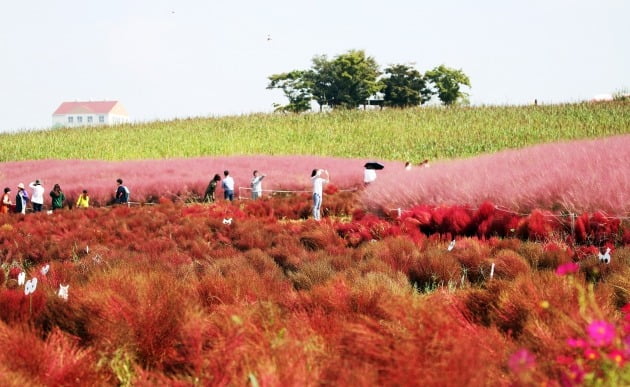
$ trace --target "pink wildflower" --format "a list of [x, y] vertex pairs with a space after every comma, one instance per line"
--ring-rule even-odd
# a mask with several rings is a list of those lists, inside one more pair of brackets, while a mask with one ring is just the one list
[[618, 349], [614, 349], [616, 350], [611, 351], [608, 355], [609, 358], [614, 361], [617, 366], [621, 366], [627, 361], [627, 357], [625, 353]]
[[585, 340], [580, 338], [569, 338], [568, 340], [567, 338], [567, 343], [570, 347], [575, 348], [582, 348], [586, 347], [587, 344]]
[[599, 346], [603, 346], [611, 344], [614, 339], [616, 334], [614, 325], [605, 321], [592, 321], [587, 328], [588, 334], [594, 345]]
[[579, 270], [579, 266], [577, 263], [571, 262], [570, 263], [566, 263], [561, 265], [557, 267], [556, 272], [557, 275], [564, 275], [578, 272]]
[[600, 358], [599, 352], [591, 348], [586, 348], [584, 351], [584, 358], [588, 360], [596, 360]]
[[526, 349], [523, 348], [511, 355], [508, 361], [508, 365], [510, 369], [514, 372], [519, 373], [523, 372], [528, 371], [535, 367], [535, 356]]
[[573, 385], [573, 383], [575, 383], [579, 384], [583, 382], [585, 374], [585, 372], [579, 365], [574, 363], [574, 364], [569, 365], [567, 375], [565, 376], [569, 378], [567, 385]]

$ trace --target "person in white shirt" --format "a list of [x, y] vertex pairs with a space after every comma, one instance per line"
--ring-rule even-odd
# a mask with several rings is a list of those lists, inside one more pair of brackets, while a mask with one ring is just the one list
[[376, 173], [377, 172], [373, 169], [364, 168], [364, 184], [367, 185], [375, 181], [377, 176]]
[[33, 190], [32, 192], [31, 203], [32, 201], [33, 212], [41, 212], [43, 207], [44, 200], [44, 196], [45, 188], [41, 185], [40, 180], [36, 180], [28, 185]]
[[262, 181], [266, 175], [264, 174], [259, 174], [258, 170], [254, 170], [253, 173], [253, 177], [251, 181], [252, 195], [252, 199], [255, 200], [261, 197], [262, 195]]
[[227, 200], [233, 201], [234, 195], [234, 182], [233, 178], [229, 175], [229, 171], [225, 169], [224, 173], [224, 177], [222, 181], [222, 187], [224, 191], [224, 199]]
[[[327, 170], [318, 169], [314, 169], [311, 175], [311, 179], [313, 186], [313, 216], [315, 220], [319, 221], [321, 218], [320, 212], [322, 200], [323, 190], [323, 185], [329, 182], [330, 178], [329, 174]], [[321, 177], [322, 173], [326, 174], [326, 178]]]

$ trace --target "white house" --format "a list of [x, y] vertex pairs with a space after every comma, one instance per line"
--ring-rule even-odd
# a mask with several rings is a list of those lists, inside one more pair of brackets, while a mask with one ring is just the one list
[[114, 125], [129, 122], [129, 114], [119, 101], [87, 101], [85, 102], [63, 102], [52, 115], [52, 123], [53, 127], [70, 127], [100, 125]]

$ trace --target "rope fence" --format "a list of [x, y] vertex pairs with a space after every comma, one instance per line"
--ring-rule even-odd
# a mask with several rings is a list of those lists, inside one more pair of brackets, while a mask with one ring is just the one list
[[[263, 196], [266, 192], [268, 196], [272, 196], [278, 194], [289, 194], [308, 193], [312, 193], [312, 190], [262, 190]], [[252, 193], [251, 195], [252, 187], [245, 187], [239, 186], [239, 190], [238, 197], [239, 200], [248, 199], [252, 199]], [[336, 192], [356, 192], [359, 188], [352, 188], [350, 189], [340, 189]], [[246, 195], [241, 194], [245, 190]], [[246, 193], [249, 192], [249, 194]]]

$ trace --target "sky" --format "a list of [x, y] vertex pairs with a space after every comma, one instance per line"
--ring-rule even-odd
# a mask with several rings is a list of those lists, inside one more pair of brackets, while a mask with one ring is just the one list
[[353, 1], [251, 0], [229, 1], [195, 0], [115, 0], [101, 1], [69, 0], [2, 1], [0, 16], [0, 132], [51, 127], [52, 114], [63, 101], [118, 100], [128, 111], [132, 121], [166, 120], [176, 118], [234, 115], [273, 111], [273, 103], [287, 103], [280, 90], [266, 90], [269, 75], [297, 69], [309, 69], [313, 56], [326, 55], [331, 58], [353, 49], [363, 50], [383, 68], [393, 64], [413, 64], [421, 73], [442, 64], [461, 70], [471, 78], [470, 102], [475, 105], [547, 103], [575, 102], [630, 88], [630, 0], [527, 0], [427, 1], [423, 0]]

